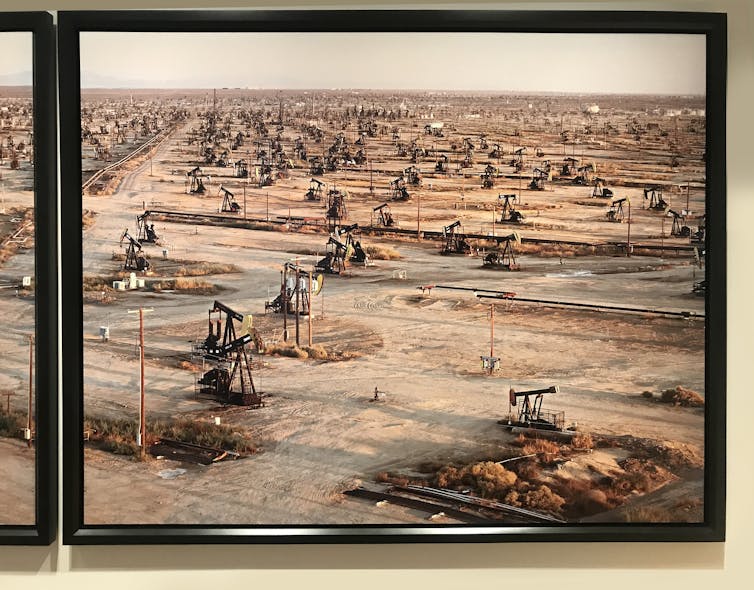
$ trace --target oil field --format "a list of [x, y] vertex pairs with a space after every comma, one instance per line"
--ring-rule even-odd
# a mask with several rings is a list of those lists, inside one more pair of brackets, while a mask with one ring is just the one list
[[[82, 89], [85, 519], [88, 524], [362, 524], [419, 523], [696, 522], [703, 518], [705, 327], [705, 97], [700, 95], [435, 90], [235, 89], [218, 87], [198, 89]], [[4, 294], [10, 305], [27, 306], [28, 300]]]
[[[32, 56], [23, 43], [32, 39], [20, 40], [22, 34], [4, 33], [0, 35], [0, 50], [6, 59], [0, 69], [0, 303], [5, 329], [0, 337], [0, 348], [3, 352], [3, 368], [0, 374], [0, 495], [5, 499], [0, 505], [0, 524], [33, 524], [35, 520], [34, 501], [35, 497], [34, 448], [35, 428], [33, 410], [33, 341], [35, 322], [34, 301], [34, 170], [32, 89], [26, 79], [31, 74], [17, 74], [30, 66]], [[14, 60], [16, 54], [26, 59]]]

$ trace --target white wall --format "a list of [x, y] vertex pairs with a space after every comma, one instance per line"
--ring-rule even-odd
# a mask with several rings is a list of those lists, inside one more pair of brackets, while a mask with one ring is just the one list
[[[749, 240], [748, 224], [754, 222], [754, 179], [750, 179], [754, 133], [754, 50], [752, 12], [748, 0], [705, 0], [630, 2], [611, 0], [600, 2], [501, 3], [479, 2], [464, 8], [649, 9], [724, 11], [729, 13], [728, 128], [728, 316], [728, 369], [728, 541], [724, 544], [519, 544], [480, 545], [215, 547], [102, 547], [0, 548], [0, 589], [26, 590], [87, 588], [149, 590], [236, 588], [301, 589], [349, 587], [358, 590], [373, 588], [530, 588], [629, 589], [672, 588], [716, 590], [754, 587], [754, 461], [751, 432], [754, 425], [754, 396], [747, 371], [753, 360], [754, 323], [749, 303], [754, 283], [751, 273], [754, 241]], [[207, 0], [1, 0], [0, 10], [39, 10], [141, 8], [198, 8], [211, 3]], [[308, 0], [290, 0], [284, 7], [366, 7], [366, 0], [331, 0], [328, 5]], [[217, 7], [265, 6], [264, 1], [220, 0]], [[420, 0], [410, 7], [438, 7], [430, 2]], [[381, 7], [404, 6], [398, 2], [382, 1]]]

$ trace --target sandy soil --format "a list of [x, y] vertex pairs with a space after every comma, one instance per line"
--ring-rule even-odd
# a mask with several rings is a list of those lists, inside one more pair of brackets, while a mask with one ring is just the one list
[[[561, 393], [546, 400], [546, 406], [566, 412], [567, 421], [594, 432], [632, 435], [702, 447], [704, 412], [649, 403], [638, 394], [683, 385], [704, 394], [704, 320], [597, 313], [511, 302], [497, 304], [494, 352], [502, 357], [502, 369], [492, 377], [481, 372], [479, 356], [489, 352], [489, 305], [468, 292], [435, 290], [423, 296], [418, 285], [440, 284], [514, 291], [522, 296], [654, 307], [703, 313], [705, 301], [690, 294], [692, 282], [703, 278], [692, 257], [519, 256], [521, 273], [482, 270], [480, 257], [440, 257], [438, 242], [363, 237], [361, 243], [393, 246], [403, 258], [351, 269], [346, 276], [326, 277], [322, 294], [314, 301], [314, 342], [359, 355], [350, 361], [328, 362], [256, 356], [256, 386], [267, 394], [265, 407], [255, 410], [224, 408], [195, 396], [195, 374], [178, 366], [189, 357], [190, 343], [205, 337], [206, 313], [214, 297], [168, 293], [108, 293], [109, 303], [85, 303], [84, 337], [85, 409], [88, 414], [135, 418], [138, 410], [137, 321], [126, 311], [142, 305], [155, 309], [146, 316], [147, 392], [149, 417], [220, 416], [225, 423], [249, 429], [261, 451], [253, 456], [208, 467], [192, 466], [176, 479], [163, 479], [159, 472], [176, 466], [166, 459], [139, 463], [91, 449], [86, 452], [85, 515], [86, 523], [370, 523], [415, 522], [426, 517], [411, 510], [344, 499], [339, 493], [386, 470], [408, 469], [424, 461], [445, 462], [468, 460], [503, 449], [510, 438], [495, 421], [507, 414], [507, 390], [559, 385]], [[258, 314], [257, 326], [267, 342], [280, 339], [282, 317], [262, 315], [265, 301], [277, 295], [281, 263], [295, 257], [308, 266], [317, 258], [299, 252], [324, 252], [325, 234], [268, 231], [158, 222], [161, 247], [145, 246], [157, 265], [164, 247], [170, 258], [236, 263], [242, 272], [202, 277], [225, 290], [215, 297], [240, 312]], [[518, 191], [519, 179], [501, 178], [493, 189], [481, 189], [477, 177], [488, 159], [482, 155], [469, 177], [425, 175], [421, 193], [422, 228], [437, 230], [459, 217], [467, 231], [506, 233], [515, 229], [525, 236], [598, 241], [624, 241], [627, 225], [604, 222], [604, 208], [577, 204], [590, 198], [591, 188], [555, 182], [547, 192], [521, 191], [527, 223], [519, 227], [492, 225], [492, 204], [499, 193]], [[84, 234], [84, 275], [107, 276], [118, 270], [119, 238], [126, 226], [135, 233], [135, 216], [147, 208], [217, 212], [219, 183], [233, 190], [240, 204], [245, 185], [226, 169], [203, 168], [213, 175], [207, 197], [185, 195], [185, 172], [195, 165], [196, 146], [186, 146], [187, 133], [199, 120], [189, 117], [149, 160], [127, 172], [113, 196], [84, 196], [83, 208], [97, 212], [95, 223]], [[698, 181], [703, 164], [693, 152], [681, 169], [670, 174], [665, 153], [642, 151], [616, 138], [613, 150], [587, 150], [584, 160], [599, 159], [617, 178], [635, 178], [636, 186], [616, 187], [617, 194], [634, 198], [632, 240], [660, 243], [662, 215], [641, 209], [643, 183]], [[310, 176], [306, 167], [265, 189], [246, 187], [247, 217], [323, 216], [322, 206], [303, 200]], [[369, 170], [365, 168], [327, 175], [321, 179], [349, 190], [349, 221], [368, 226], [372, 208], [385, 200], [389, 174], [379, 174], [374, 196], [369, 196]], [[374, 139], [375, 167], [397, 173], [411, 163], [394, 157], [393, 143], [389, 137]], [[402, 227], [416, 227], [416, 198], [391, 206]], [[703, 211], [703, 187], [692, 184], [690, 209]], [[471, 122], [458, 136], [489, 128], [489, 122]], [[385, 403], [370, 403], [375, 386], [386, 393]], [[548, 151], [563, 148], [546, 136], [540, 143]], [[99, 326], [110, 326], [110, 342], [98, 339]], [[667, 237], [664, 244], [688, 244], [688, 240]], [[418, 166], [431, 171], [432, 160]]]

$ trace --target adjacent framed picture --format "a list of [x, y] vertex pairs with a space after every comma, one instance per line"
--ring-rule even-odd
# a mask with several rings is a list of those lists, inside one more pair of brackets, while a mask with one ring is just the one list
[[0, 199], [0, 312], [4, 329], [0, 338], [3, 360], [0, 376], [0, 544], [47, 545], [54, 539], [57, 519], [57, 282], [56, 108], [55, 48], [51, 14], [43, 13], [3, 13], [0, 17]]
[[64, 476], [64, 541], [68, 543], [291, 543], [513, 541], [718, 541], [724, 538], [725, 464], [725, 137], [726, 20], [723, 14], [640, 12], [332, 11], [160, 12], [61, 12], [59, 18], [63, 262]]

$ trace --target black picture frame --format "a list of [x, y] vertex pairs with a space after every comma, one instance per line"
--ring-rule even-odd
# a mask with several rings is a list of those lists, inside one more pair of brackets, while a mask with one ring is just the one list
[[707, 275], [710, 286], [706, 301], [706, 349], [705, 470], [704, 523], [694, 524], [586, 524], [555, 526], [316, 526], [85, 525], [83, 509], [83, 413], [81, 240], [70, 239], [63, 242], [63, 271], [64, 491], [63, 542], [68, 544], [255, 543], [341, 543], [553, 541], [643, 541], [648, 542], [723, 541], [725, 534], [726, 248], [725, 241], [726, 139], [725, 134], [726, 14], [712, 13], [664, 12], [498, 11], [164, 11], [60, 12], [58, 30], [60, 85], [62, 194], [62, 234], [73, 238], [81, 233], [80, 99], [79, 36], [80, 31], [185, 32], [432, 32], [641, 33], [685, 33], [706, 35], [707, 56], [707, 196], [707, 234]]
[[56, 50], [52, 15], [45, 12], [17, 12], [0, 14], [0, 31], [30, 31], [33, 35], [33, 113], [35, 162], [34, 173], [35, 199], [35, 381], [36, 458], [35, 471], [36, 489], [35, 524], [19, 526], [0, 525], [0, 545], [49, 545], [56, 538], [58, 513], [57, 458], [58, 381], [57, 280], [57, 154], [56, 79]]

